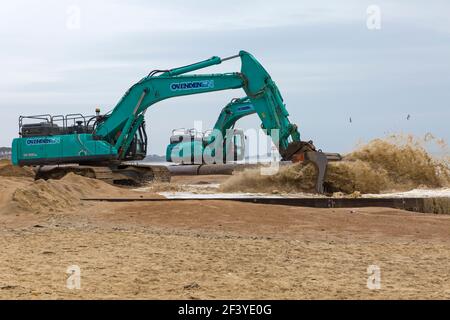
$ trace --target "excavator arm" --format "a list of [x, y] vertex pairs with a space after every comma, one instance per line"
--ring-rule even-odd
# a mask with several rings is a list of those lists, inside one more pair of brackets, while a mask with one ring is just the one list
[[[266, 130], [268, 135], [279, 138], [279, 141], [274, 141], [275, 145], [279, 145], [280, 153], [285, 160], [290, 160], [295, 152], [287, 149], [292, 141], [300, 141], [300, 134], [296, 125], [291, 123], [288, 118], [289, 114], [286, 109], [280, 92], [268, 73], [254, 57], [245, 51], [241, 51], [239, 55], [223, 59], [216, 57], [194, 64], [166, 71], [154, 71], [130, 88], [125, 94], [111, 113], [104, 122], [99, 124], [94, 134], [101, 139], [105, 139], [113, 145], [119, 151], [119, 157], [122, 157], [137, 129], [136, 122], [139, 118], [149, 107], [158, 102], [166, 99], [186, 95], [190, 95], [216, 91], [242, 88], [246, 92], [248, 101], [253, 105], [255, 110], [262, 122], [262, 128]], [[186, 75], [184, 74], [211, 66], [238, 57], [242, 60], [241, 72], [218, 74], [196, 75]], [[272, 134], [274, 129], [278, 130], [277, 135]]]
[[234, 99], [223, 108], [213, 128], [213, 130], [217, 131], [221, 133], [222, 137], [226, 136], [228, 130], [234, 127], [235, 123], [240, 119], [246, 116], [257, 113], [249, 98], [245, 97], [246, 98]]
[[98, 138], [109, 141], [119, 152], [119, 156], [122, 156], [127, 149], [131, 137], [133, 137], [138, 127], [136, 123], [149, 107], [158, 102], [166, 99], [181, 96], [231, 89], [242, 88], [244, 81], [239, 73], [232, 73], [230, 74], [220, 74], [183, 76], [151, 77], [145, 78], [135, 85], [125, 94], [116, 107], [103, 123], [100, 123], [94, 133]]

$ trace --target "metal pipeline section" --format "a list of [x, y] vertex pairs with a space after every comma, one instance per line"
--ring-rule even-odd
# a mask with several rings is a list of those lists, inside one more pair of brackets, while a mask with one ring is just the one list
[[237, 164], [213, 164], [209, 165], [177, 165], [167, 166], [172, 176], [189, 175], [232, 175], [234, 170], [240, 165]]
[[[261, 163], [229, 163], [225, 164], [214, 164], [192, 165], [175, 165], [167, 166], [172, 176], [189, 175], [232, 175], [234, 171], [242, 171], [245, 169], [251, 169], [258, 168], [269, 165], [269, 163], [265, 164]], [[291, 161], [283, 161], [278, 164], [282, 166], [291, 164]]]
[[[270, 165], [270, 163], [228, 163], [224, 164], [182, 165], [169, 165], [168, 168], [172, 176], [189, 175], [232, 175], [234, 171], [241, 171], [245, 169], [260, 168], [260, 167]], [[342, 156], [337, 153], [324, 153], [328, 161], [338, 161], [342, 160]], [[283, 166], [292, 164], [292, 161], [280, 161], [278, 165]]]

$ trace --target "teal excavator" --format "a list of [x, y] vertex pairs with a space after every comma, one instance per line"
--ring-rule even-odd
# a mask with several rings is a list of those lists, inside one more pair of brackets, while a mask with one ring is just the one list
[[[288, 114], [280, 92], [268, 73], [252, 55], [242, 50], [238, 55], [226, 58], [214, 57], [207, 60], [178, 68], [167, 70], [154, 70], [129, 89], [111, 112], [102, 115], [98, 108], [95, 115], [87, 117], [80, 114], [24, 116], [19, 117], [19, 138], [14, 139], [12, 145], [12, 161], [14, 165], [23, 166], [28, 165], [37, 167], [36, 178], [59, 178], [70, 172], [104, 180], [111, 183], [136, 184], [155, 179], [170, 180], [170, 174], [166, 167], [141, 165], [129, 160], [142, 160], [147, 154], [147, 135], [145, 131], [144, 115], [148, 108], [158, 102], [169, 98], [232, 89], [243, 89], [248, 100], [261, 120], [263, 129], [275, 140], [283, 160], [300, 161], [309, 161], [315, 164], [318, 170], [317, 192], [323, 192], [323, 181], [328, 160], [327, 155], [317, 150], [311, 142], [302, 141], [297, 126], [289, 121]], [[241, 72], [215, 74], [187, 74], [234, 58], [241, 58]]]
[[223, 108], [212, 130], [201, 132], [195, 129], [174, 129], [166, 150], [166, 161], [181, 164], [206, 164], [205, 159], [211, 159], [213, 164], [231, 162], [243, 160], [245, 155], [246, 138], [243, 131], [235, 128], [236, 122], [242, 118], [257, 113], [249, 98], [243, 98], [239, 99], [234, 99]]

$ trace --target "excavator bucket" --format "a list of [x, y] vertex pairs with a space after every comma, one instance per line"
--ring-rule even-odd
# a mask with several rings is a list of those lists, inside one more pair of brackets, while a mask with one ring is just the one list
[[324, 188], [324, 184], [327, 171], [328, 163], [330, 161], [338, 161], [342, 160], [342, 156], [337, 153], [324, 153], [320, 150], [316, 150], [315, 146], [313, 145], [312, 141], [307, 142], [301, 141], [296, 141], [290, 143], [288, 147], [282, 154], [283, 160], [291, 161], [294, 163], [303, 162], [304, 164], [311, 163], [315, 166], [317, 174], [316, 184], [315, 186], [317, 193], [322, 194], [325, 192]]
[[326, 155], [324, 153], [315, 151], [308, 151], [310, 152], [305, 152], [305, 158], [304, 163], [311, 163], [316, 167], [317, 171], [316, 190], [319, 194], [323, 194], [324, 192], [324, 183], [328, 164], [328, 160]]

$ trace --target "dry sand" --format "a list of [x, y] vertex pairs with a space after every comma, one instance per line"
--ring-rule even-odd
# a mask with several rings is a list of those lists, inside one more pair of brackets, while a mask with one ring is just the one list
[[[216, 299], [278, 299], [361, 298], [365, 299], [424, 298], [450, 299], [450, 216], [411, 213], [398, 210], [378, 208], [352, 209], [318, 209], [263, 205], [222, 201], [202, 201], [135, 203], [82, 202], [80, 198], [86, 196], [112, 196], [157, 197], [151, 191], [141, 192], [111, 186], [95, 180], [70, 175], [59, 181], [34, 181], [28, 177], [0, 177], [0, 299], [85, 299], [89, 298]], [[81, 270], [81, 290], [66, 289], [66, 268], [77, 264]], [[367, 267], [374, 264], [381, 268], [381, 290], [367, 289]], [[179, 177], [181, 185], [220, 183], [224, 177]]]
[[[275, 298], [337, 298], [341, 299], [356, 298], [450, 298], [449, 256], [450, 252], [450, 216], [416, 215], [395, 210], [382, 209], [330, 210], [257, 205], [219, 201], [203, 202], [190, 201], [182, 203], [108, 204], [97, 204], [77, 213], [63, 213], [41, 216], [39, 221], [28, 221], [28, 214], [20, 215], [1, 228], [0, 298], [119, 298], [186, 299], [209, 298], [217, 299], [252, 298], [266, 299]], [[66, 288], [66, 267], [76, 264], [81, 268], [82, 290], [70, 290]], [[374, 291], [367, 288], [367, 267], [373, 264], [379, 265], [382, 272], [382, 289]]]
[[13, 166], [9, 160], [5, 159], [1, 159], [0, 162], [0, 176], [7, 177], [34, 177], [34, 172], [31, 168], [25, 167], [21, 167]]

